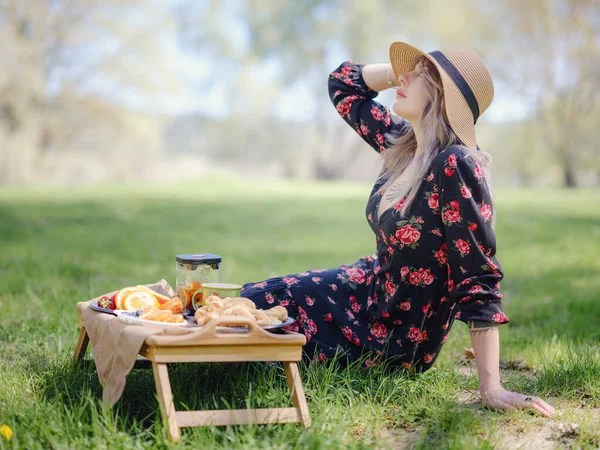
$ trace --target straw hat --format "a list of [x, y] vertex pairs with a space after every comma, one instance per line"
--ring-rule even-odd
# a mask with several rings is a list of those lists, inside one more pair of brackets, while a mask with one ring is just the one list
[[484, 64], [476, 53], [464, 46], [451, 46], [438, 51], [425, 53], [403, 42], [393, 42], [389, 51], [391, 64], [397, 77], [413, 70], [420, 56], [424, 56], [436, 66], [440, 74], [444, 91], [446, 113], [451, 127], [461, 141], [471, 149], [476, 150], [477, 146], [474, 126], [477, 120], [490, 105], [494, 94], [494, 88], [492, 79]]

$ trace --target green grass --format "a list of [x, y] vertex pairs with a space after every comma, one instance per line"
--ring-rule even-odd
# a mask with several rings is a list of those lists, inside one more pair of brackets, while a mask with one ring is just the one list
[[[300, 366], [313, 421], [309, 431], [295, 424], [285, 425], [185, 429], [181, 444], [169, 444], [158, 412], [151, 371], [136, 370], [131, 373], [122, 399], [112, 411], [101, 409], [101, 390], [93, 367], [74, 367], [70, 360], [78, 332], [75, 303], [127, 285], [153, 282], [162, 278], [174, 283], [174, 254], [188, 252], [213, 252], [223, 255], [223, 281], [242, 283], [312, 269], [336, 267], [373, 252], [375, 240], [363, 214], [370, 185], [299, 182], [284, 183], [202, 179], [176, 185], [100, 185], [81, 188], [39, 187], [35, 189], [0, 188], [0, 422], [9, 425], [16, 435], [9, 441], [0, 438], [0, 448], [303, 448], [388, 448], [405, 445], [421, 448], [497, 448], [507, 441], [507, 434], [551, 424], [556, 445], [589, 448], [600, 446], [600, 433], [597, 429], [600, 388], [600, 196], [597, 191], [500, 191], [498, 197], [498, 258], [506, 274], [501, 286], [511, 324], [501, 328], [503, 378], [507, 387], [546, 397], [562, 412], [552, 421], [520, 411], [496, 413], [478, 407], [472, 363], [462, 357], [463, 348], [471, 346], [465, 325], [456, 325], [434, 369], [417, 377], [390, 371], [384, 366], [365, 372], [353, 367], [339, 371], [334, 364]], [[279, 364], [175, 364], [170, 370], [177, 409], [290, 406], [283, 373]], [[556, 432], [558, 422], [580, 424], [575, 433]]]

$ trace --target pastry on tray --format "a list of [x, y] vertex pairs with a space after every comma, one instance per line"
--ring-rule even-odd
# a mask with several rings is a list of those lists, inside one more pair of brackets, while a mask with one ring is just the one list
[[241, 317], [245, 317], [256, 322], [260, 326], [269, 326], [278, 325], [284, 322], [288, 319], [288, 314], [286, 309], [281, 306], [276, 306], [267, 310], [257, 309], [255, 303], [249, 299], [242, 297], [233, 297], [223, 298], [213, 295], [205, 299], [202, 306], [195, 313], [195, 318], [197, 323], [202, 326], [214, 319], [227, 316]]

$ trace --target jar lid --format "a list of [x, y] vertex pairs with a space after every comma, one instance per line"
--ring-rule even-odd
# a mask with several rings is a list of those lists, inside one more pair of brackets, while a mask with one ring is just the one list
[[214, 254], [180, 254], [176, 256], [176, 261], [180, 263], [197, 265], [202, 264], [214, 264], [222, 262], [222, 257], [218, 255]]

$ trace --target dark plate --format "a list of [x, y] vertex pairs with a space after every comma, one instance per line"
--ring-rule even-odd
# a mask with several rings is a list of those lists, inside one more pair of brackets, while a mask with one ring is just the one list
[[103, 313], [110, 314], [116, 316], [118, 315], [112, 310], [105, 308], [100, 307], [97, 302], [98, 301], [93, 301], [95, 302], [90, 303], [90, 308], [96, 311]]
[[[292, 325], [295, 321], [292, 317], [288, 317], [286, 321], [278, 325], [264, 326], [260, 327], [268, 331], [277, 332], [287, 326]], [[201, 327], [196, 324], [194, 316], [195, 310], [186, 308], [183, 312], [184, 319], [192, 326]], [[91, 303], [90, 304], [90, 308], [96, 311], [117, 316], [114, 310], [109, 309], [100, 307], [96, 301]], [[246, 330], [246, 327], [227, 327], [233, 330]], [[137, 312], [132, 311], [129, 315], [138, 316]]]

